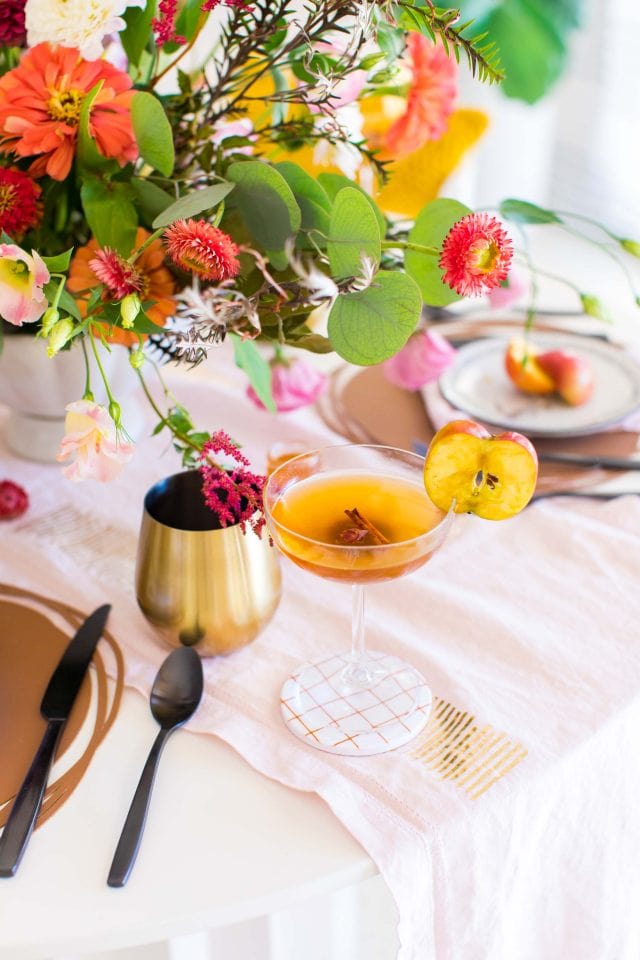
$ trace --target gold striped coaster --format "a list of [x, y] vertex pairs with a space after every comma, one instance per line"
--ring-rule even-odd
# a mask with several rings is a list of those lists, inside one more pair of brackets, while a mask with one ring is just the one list
[[412, 759], [425, 765], [441, 779], [450, 780], [467, 792], [471, 799], [476, 799], [511, 770], [527, 756], [527, 749], [517, 742], [488, 725], [481, 726], [473, 715], [459, 710], [444, 700], [434, 696], [431, 714], [427, 725], [418, 742], [413, 744], [409, 754]]

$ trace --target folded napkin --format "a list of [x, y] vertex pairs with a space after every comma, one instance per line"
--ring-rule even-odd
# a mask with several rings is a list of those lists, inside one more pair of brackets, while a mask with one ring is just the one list
[[[636, 960], [640, 939], [637, 796], [640, 789], [640, 752], [636, 746], [640, 711], [640, 591], [640, 502], [635, 497], [604, 504], [581, 502], [571, 510], [547, 500], [511, 520], [495, 524], [464, 516], [457, 518], [447, 543], [425, 567], [406, 578], [368, 589], [368, 642], [372, 648], [401, 655], [425, 674], [441, 703], [453, 706], [453, 724], [471, 722], [476, 738], [490, 731], [481, 748], [490, 767], [495, 752], [496, 779], [476, 796], [443, 773], [449, 758], [434, 759], [433, 735], [400, 751], [369, 758], [341, 758], [310, 749], [290, 735], [281, 721], [278, 702], [283, 679], [301, 662], [349, 645], [350, 591], [285, 564], [284, 599], [271, 624], [254, 643], [226, 658], [205, 661], [208, 694], [192, 723], [193, 728], [223, 738], [260, 772], [291, 787], [319, 794], [373, 858], [397, 901], [401, 960], [567, 960]], [[30, 490], [31, 512], [1, 529], [0, 580], [52, 595], [87, 610], [108, 599], [114, 603], [110, 626], [126, 657], [126, 682], [146, 694], [165, 652], [137, 608], [133, 592], [133, 569], [142, 496], [149, 483], [176, 469], [175, 459], [156, 442], [144, 443], [130, 467], [112, 486], [73, 485], [61, 479], [57, 467], [43, 467], [2, 457], [1, 469]], [[256, 468], [264, 464], [268, 447], [275, 441], [304, 441], [311, 447], [339, 440], [308, 410], [278, 419], [247, 406], [233, 386], [186, 380], [176, 390], [201, 424], [224, 428], [240, 440]], [[504, 741], [518, 759], [509, 770]], [[217, 423], [207, 424], [206, 412], [215, 410]], [[463, 758], [464, 738], [455, 747]]]

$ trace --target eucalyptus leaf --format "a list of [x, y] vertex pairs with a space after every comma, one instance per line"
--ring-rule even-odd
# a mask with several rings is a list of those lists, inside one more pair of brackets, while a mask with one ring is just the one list
[[422, 300], [418, 286], [408, 275], [400, 272], [380, 270], [375, 276], [371, 286], [362, 292], [345, 294], [336, 299], [330, 313], [328, 323], [328, 334], [336, 352], [348, 362], [364, 366], [378, 363], [392, 356], [404, 345], [416, 326], [421, 314]]
[[145, 161], [165, 176], [169, 177], [173, 171], [175, 160], [175, 154], [172, 129], [164, 109], [158, 98], [152, 94], [145, 91], [137, 91], [134, 95], [131, 102], [131, 116], [135, 137], [140, 154]]
[[249, 339], [242, 340], [235, 334], [231, 333], [227, 336], [233, 341], [234, 359], [237, 366], [246, 373], [257, 395], [265, 407], [272, 413], [276, 413], [276, 407], [272, 392], [271, 381], [271, 368], [254, 342]]
[[255, 160], [234, 163], [229, 166], [226, 176], [237, 185], [230, 202], [239, 210], [246, 227], [257, 245], [266, 251], [282, 251], [288, 238], [296, 235], [301, 226], [302, 215], [291, 188], [281, 173], [274, 167], [264, 162]]
[[328, 235], [331, 207], [331, 201], [326, 192], [318, 181], [307, 173], [303, 168], [288, 160], [275, 164], [275, 168], [285, 179], [292, 191], [301, 212], [301, 227], [306, 230], [316, 230], [325, 235]]
[[531, 224], [537, 224], [562, 223], [562, 220], [552, 211], [540, 207], [530, 202], [510, 198], [502, 201], [499, 207], [499, 212], [504, 218], [513, 222]]
[[187, 219], [217, 206], [234, 188], [234, 183], [223, 181], [190, 193], [174, 202], [155, 218], [152, 225], [154, 229], [167, 226], [179, 219]]
[[364, 196], [374, 212], [379, 226], [381, 236], [384, 236], [386, 232], [386, 222], [383, 214], [375, 202], [359, 185], [348, 178], [340, 174], [328, 173], [322, 173], [318, 175], [317, 179], [331, 200], [334, 200], [341, 189], [348, 188], [355, 189]]
[[[444, 198], [439, 198], [424, 206], [408, 236], [409, 242], [423, 246], [441, 248], [443, 241], [454, 223], [471, 212], [469, 208], [455, 200]], [[405, 256], [405, 270], [416, 281], [426, 304], [434, 306], [445, 306], [462, 298], [442, 281], [442, 271], [438, 264], [438, 257], [434, 255], [407, 249]]]
[[149, 225], [165, 210], [173, 204], [174, 198], [155, 184], [146, 179], [133, 177], [130, 182], [134, 193], [134, 201], [140, 212], [145, 222]]
[[335, 198], [331, 214], [327, 247], [331, 273], [334, 278], [340, 279], [361, 274], [363, 257], [372, 260], [377, 268], [380, 261], [381, 251], [381, 241], [380, 230], [374, 213], [365, 196], [350, 186], [339, 191]]

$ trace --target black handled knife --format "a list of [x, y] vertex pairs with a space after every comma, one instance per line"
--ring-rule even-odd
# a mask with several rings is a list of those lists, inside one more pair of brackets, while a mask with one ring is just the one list
[[57, 745], [107, 620], [111, 607], [107, 604], [98, 608], [84, 621], [67, 647], [49, 682], [40, 706], [40, 712], [47, 721], [47, 728], [22, 785], [17, 794], [0, 840], [0, 877], [9, 877], [15, 874], [34, 827], [42, 802], [50, 770]]

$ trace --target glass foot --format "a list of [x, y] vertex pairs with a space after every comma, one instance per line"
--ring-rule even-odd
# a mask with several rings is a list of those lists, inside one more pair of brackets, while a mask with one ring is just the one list
[[430, 690], [421, 674], [396, 656], [368, 651], [364, 676], [359, 676], [349, 655], [337, 655], [305, 665], [285, 681], [281, 694], [281, 709], [284, 721], [292, 733], [311, 747], [335, 754], [354, 756], [368, 756], [386, 752], [410, 742], [427, 725], [432, 699]]

